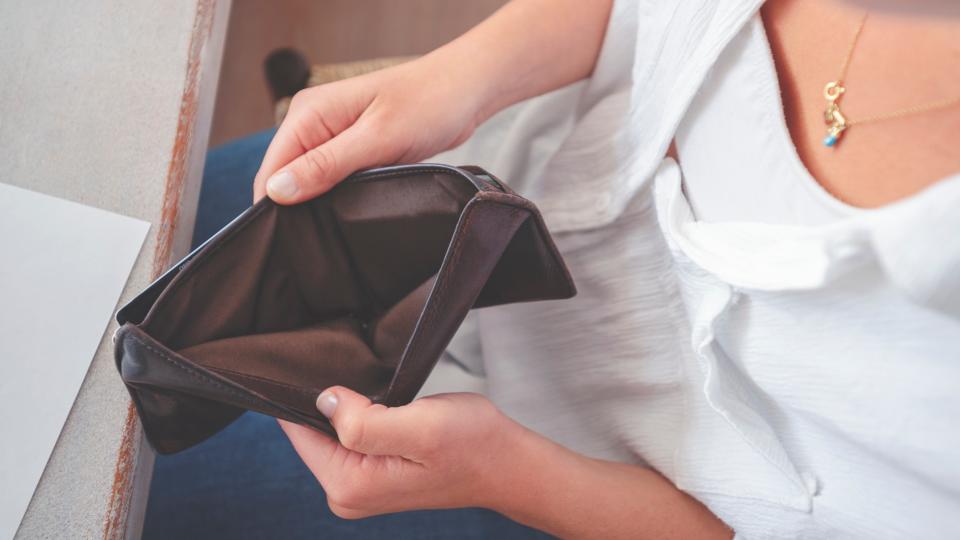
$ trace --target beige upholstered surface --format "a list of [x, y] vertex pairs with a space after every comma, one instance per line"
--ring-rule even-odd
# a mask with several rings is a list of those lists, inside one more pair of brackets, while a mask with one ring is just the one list
[[[399, 56], [357, 61], [317, 65], [312, 66], [307, 86], [315, 86], [360, 75], [396, 65], [416, 58], [416, 56]], [[279, 125], [285, 116], [290, 104], [290, 98], [284, 98], [274, 103], [274, 112], [275, 124]]]

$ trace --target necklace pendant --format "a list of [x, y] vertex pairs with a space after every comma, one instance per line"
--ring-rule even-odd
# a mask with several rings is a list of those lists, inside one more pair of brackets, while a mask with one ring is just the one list
[[845, 89], [839, 81], [833, 81], [826, 85], [824, 91], [824, 96], [827, 101], [827, 107], [824, 113], [824, 119], [828, 127], [826, 136], [823, 140], [823, 144], [827, 147], [834, 147], [839, 140], [843, 131], [848, 127], [847, 120], [840, 110], [838, 101]]
[[841, 124], [835, 124], [827, 129], [827, 134], [823, 140], [824, 146], [829, 147], [834, 147], [841, 137], [843, 132], [847, 127]]
[[845, 91], [845, 88], [840, 80], [828, 82], [825, 86], [823, 93], [826, 100], [831, 103], [837, 101]]
[[831, 104], [825, 113], [825, 117], [829, 125], [827, 130], [827, 134], [822, 143], [827, 147], [834, 147], [839, 140], [843, 132], [847, 129], [848, 125], [846, 118], [842, 114], [836, 104]]

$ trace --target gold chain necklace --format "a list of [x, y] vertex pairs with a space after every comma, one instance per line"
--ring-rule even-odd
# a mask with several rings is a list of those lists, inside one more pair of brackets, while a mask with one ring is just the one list
[[855, 48], [867, 19], [866, 13], [859, 24], [847, 52], [840, 70], [840, 78], [827, 83], [822, 92], [828, 103], [824, 115], [828, 127], [823, 143], [826, 147], [834, 147], [845, 130], [855, 125], [861, 125], [878, 122], [949, 107], [960, 103], [960, 96], [941, 100], [925, 104], [908, 107], [886, 113], [878, 114], [858, 119], [854, 121], [844, 116], [839, 107], [841, 98], [845, 92], [844, 80]]

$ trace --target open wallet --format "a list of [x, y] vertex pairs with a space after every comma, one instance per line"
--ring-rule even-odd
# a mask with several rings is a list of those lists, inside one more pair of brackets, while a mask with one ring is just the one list
[[139, 414], [147, 440], [160, 453], [175, 453], [205, 440], [249, 409], [335, 434], [333, 428], [314, 406], [317, 395], [329, 386], [342, 385], [390, 407], [412, 401], [470, 309], [516, 302], [570, 298], [576, 289], [536, 207], [481, 168], [418, 164], [371, 169], [352, 175], [325, 194], [297, 205], [281, 206], [264, 197], [149, 286], [116, 314], [121, 326], [115, 336], [115, 362]]

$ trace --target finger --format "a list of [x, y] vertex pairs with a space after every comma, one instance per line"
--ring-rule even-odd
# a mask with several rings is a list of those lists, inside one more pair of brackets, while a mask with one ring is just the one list
[[255, 202], [266, 195], [266, 180], [278, 170], [309, 150], [330, 140], [335, 134], [325, 127], [325, 124], [318, 122], [313, 125], [308, 125], [304, 115], [295, 116], [289, 114], [275, 134], [264, 156], [263, 160], [254, 180], [254, 198]]
[[255, 202], [266, 194], [266, 180], [278, 170], [309, 150], [326, 142], [350, 125], [356, 119], [339, 108], [333, 107], [321, 112], [314, 110], [309, 104], [320, 97], [316, 93], [325, 91], [323, 86], [300, 91], [292, 99], [287, 114], [270, 143], [254, 180], [254, 194]]
[[383, 164], [383, 142], [368, 136], [368, 130], [361, 124], [355, 124], [324, 144], [308, 150], [285, 166], [266, 181], [266, 193], [275, 201], [282, 204], [292, 204], [313, 198], [327, 191], [352, 172], [365, 167]]
[[317, 399], [317, 409], [329, 418], [337, 433], [341, 445], [350, 450], [369, 455], [389, 455], [406, 457], [412, 459], [419, 454], [421, 447], [419, 415], [409, 406], [389, 408], [380, 404], [374, 404], [366, 397], [344, 387], [327, 388]]
[[311, 471], [316, 475], [321, 471], [326, 469], [336, 453], [338, 446], [337, 441], [326, 435], [308, 427], [294, 423], [278, 419], [279, 424], [291, 442], [294, 448]]
[[278, 129], [271, 141], [263, 160], [254, 180], [254, 203], [266, 196], [266, 181], [271, 176], [281, 167], [285, 165], [307, 150], [301, 144], [300, 136], [295, 133], [291, 123], [285, 121]]

